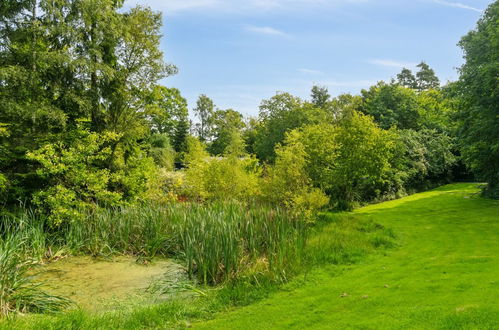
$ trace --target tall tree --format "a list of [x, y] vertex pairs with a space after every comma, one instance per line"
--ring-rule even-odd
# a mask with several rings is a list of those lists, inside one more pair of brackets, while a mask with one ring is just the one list
[[173, 146], [176, 152], [180, 153], [185, 152], [186, 152], [187, 148], [187, 139], [189, 132], [190, 127], [190, 123], [187, 118], [182, 118], [177, 124], [175, 127], [173, 139]]
[[188, 110], [186, 98], [183, 98], [179, 90], [175, 88], [168, 88], [160, 85], [156, 85], [148, 96], [146, 110], [147, 108], [147, 115], [151, 131], [154, 133], [168, 134], [172, 139], [176, 132], [177, 125], [188, 125]]
[[[232, 143], [234, 138], [241, 139], [239, 132], [245, 127], [242, 114], [232, 109], [228, 109], [226, 110], [218, 110], [214, 112], [212, 120], [212, 126], [213, 140], [209, 146], [208, 151], [214, 155], [219, 155], [223, 154], [228, 146]], [[235, 134], [236, 131], [239, 134]]]
[[323, 86], [314, 85], [311, 90], [311, 100], [314, 105], [320, 108], [324, 108], [327, 103], [331, 97], [328, 91], [327, 87]]
[[215, 110], [215, 106], [213, 100], [203, 94], [199, 96], [197, 101], [196, 106], [193, 110], [195, 114], [198, 118], [200, 122], [196, 126], [196, 130], [198, 135], [200, 139], [204, 142], [210, 139], [211, 135], [211, 125], [213, 114]]
[[417, 90], [422, 91], [432, 89], [436, 89], [440, 87], [440, 82], [433, 69], [431, 69], [429, 65], [424, 62], [422, 62], [416, 66], [420, 69], [416, 74], [416, 82]]
[[2, 1], [0, 8], [0, 122], [7, 126], [10, 136], [0, 142], [8, 156], [0, 160], [0, 166], [10, 179], [17, 192], [15, 198], [21, 198], [26, 188], [40, 188], [33, 185], [43, 184], [43, 180], [34, 180], [36, 166], [32, 160], [25, 159], [26, 153], [53, 141], [66, 139], [71, 131], [84, 123], [100, 135], [110, 130], [119, 133], [120, 138], [108, 141], [113, 150], [122, 150], [108, 158], [110, 162], [120, 158], [129, 159], [131, 154], [140, 151], [139, 144], [146, 136], [149, 130], [146, 119], [147, 96], [160, 78], [175, 72], [175, 67], [163, 63], [163, 55], [159, 48], [161, 16], [147, 8], [138, 7], [125, 11], [122, 0], [23, 0], [17, 1]]
[[419, 127], [420, 123], [420, 105], [418, 101], [418, 97], [414, 90], [409, 89], [396, 84], [388, 84], [381, 82], [367, 90], [361, 90], [363, 100], [359, 110], [365, 114], [373, 116], [375, 120], [382, 128], [387, 129], [396, 126], [401, 129], [415, 129]]
[[499, 197], [499, 59], [499, 1], [495, 1], [488, 7], [483, 16], [478, 22], [476, 28], [463, 37], [459, 44], [464, 52], [465, 65], [461, 66], [459, 84], [462, 104], [459, 115], [461, 122], [459, 133], [462, 154], [465, 162], [478, 178], [488, 183], [486, 191], [491, 196]]
[[413, 75], [412, 71], [406, 68], [403, 68], [401, 72], [397, 75], [397, 83], [402, 86], [413, 89], [417, 89], [417, 84], [416, 77]]

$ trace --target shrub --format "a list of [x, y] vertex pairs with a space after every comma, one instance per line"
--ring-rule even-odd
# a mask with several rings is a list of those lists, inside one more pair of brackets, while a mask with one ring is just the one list
[[155, 176], [156, 170], [153, 160], [145, 155], [137, 146], [126, 148], [119, 143], [120, 135], [112, 132], [105, 132], [100, 134], [80, 129], [71, 132], [67, 142], [60, 142], [47, 144], [39, 149], [27, 154], [28, 159], [38, 162], [41, 166], [37, 171], [38, 177], [46, 183], [45, 189], [34, 194], [33, 201], [39, 210], [47, 214], [50, 226], [58, 226], [63, 223], [83, 219], [86, 211], [93, 209], [98, 205], [106, 207], [111, 207], [146, 198], [146, 194], [149, 181]]
[[[295, 141], [285, 146], [278, 146], [276, 149], [276, 158], [275, 165], [268, 168], [268, 174], [265, 180], [264, 198], [274, 204], [281, 205], [299, 212], [303, 212], [308, 220], [312, 219], [313, 214], [320, 209], [328, 204], [329, 200], [321, 190], [312, 187], [312, 182], [309, 177], [306, 170], [307, 162], [307, 154], [304, 146], [300, 141]], [[299, 134], [295, 131], [288, 136]]]
[[248, 201], [254, 199], [260, 195], [261, 170], [255, 157], [244, 155], [244, 146], [239, 134], [232, 137], [231, 143], [227, 146], [226, 151], [223, 157], [209, 157], [204, 148], [199, 141], [188, 140], [188, 152], [185, 158], [188, 167], [185, 172], [186, 186], [186, 194], [192, 198], [198, 200], [229, 200]]
[[249, 201], [260, 195], [260, 170], [257, 160], [253, 157], [248, 157], [240, 158], [239, 157], [213, 157], [191, 163], [185, 173], [187, 189], [186, 190], [187, 195], [196, 200], [208, 200], [213, 201], [228, 200]]
[[155, 162], [159, 167], [164, 168], [170, 171], [174, 169], [174, 164], [176, 155], [175, 151], [171, 145], [170, 138], [165, 134], [153, 134], [150, 138], [150, 153]]
[[[276, 168], [283, 167], [279, 176], [301, 178], [300, 185], [305, 186], [309, 184], [324, 191], [338, 209], [351, 209], [355, 203], [363, 200], [365, 196], [384, 180], [384, 176], [390, 169], [390, 161], [394, 152], [396, 137], [393, 132], [380, 129], [371, 118], [354, 111], [347, 113], [335, 124], [307, 125], [288, 134], [284, 146], [280, 152], [281, 156], [287, 158], [286, 165], [280, 165], [276, 163]], [[283, 187], [290, 184], [282, 178], [274, 181], [282, 180]], [[284, 187], [279, 194], [286, 194]], [[294, 187], [291, 191], [299, 191]], [[293, 168], [295, 173], [289, 173]]]

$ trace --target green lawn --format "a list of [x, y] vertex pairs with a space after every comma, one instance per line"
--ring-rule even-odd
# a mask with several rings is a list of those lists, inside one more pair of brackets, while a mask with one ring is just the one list
[[203, 323], [194, 323], [195, 327], [214, 329], [239, 329], [304, 328], [373, 329], [407, 328], [420, 329], [499, 329], [499, 201], [487, 200], [479, 197], [477, 184], [453, 184], [398, 200], [365, 207], [353, 212], [393, 229], [397, 236], [398, 246], [367, 258], [352, 266], [330, 266], [310, 273], [308, 282], [302, 286], [274, 294], [269, 298], [252, 305], [217, 315], [214, 320]]

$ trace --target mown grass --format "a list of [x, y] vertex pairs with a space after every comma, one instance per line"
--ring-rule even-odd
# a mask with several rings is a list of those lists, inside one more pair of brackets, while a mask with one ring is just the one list
[[[498, 302], [499, 284], [499, 201], [480, 198], [479, 193], [480, 187], [476, 184], [453, 184], [398, 200], [365, 207], [350, 214], [393, 229], [397, 236], [396, 247], [370, 257], [354, 265], [323, 266], [309, 275], [309, 282], [295, 290], [279, 292], [266, 299], [236, 311], [219, 314], [215, 320], [205, 323], [195, 323], [197, 327], [211, 329], [272, 329], [276, 328], [311, 329], [499, 329], [499, 306]], [[373, 236], [373, 240], [384, 246], [384, 239], [379, 240]]]
[[[360, 218], [340, 215], [330, 216], [325, 214], [315, 227], [307, 228], [298, 219], [287, 216], [283, 211], [273, 210], [268, 213], [262, 209], [242, 212], [232, 205], [207, 218], [206, 209], [196, 209], [197, 215], [190, 211], [190, 219], [180, 217], [172, 222], [187, 224], [181, 227], [178, 238], [172, 245], [181, 251], [191, 249], [192, 257], [182, 256], [188, 265], [190, 259], [193, 263], [192, 268], [203, 284], [205, 273], [223, 283], [216, 286], [198, 286], [189, 297], [180, 295], [169, 302], [150, 306], [135, 306], [101, 314], [84, 311], [71, 311], [55, 316], [33, 315], [0, 322], [0, 328], [58, 329], [63, 328], [81, 329], [94, 328], [158, 328], [181, 327], [189, 325], [192, 320], [212, 318], [215, 313], [239, 306], [244, 306], [265, 298], [282, 288], [289, 290], [302, 285], [311, 269], [326, 264], [348, 264], [359, 261], [367, 254], [380, 247], [379, 240], [389, 245], [393, 245], [393, 234], [371, 221]], [[211, 258], [220, 262], [214, 265], [207, 263], [206, 271], [195, 269], [200, 262], [206, 262], [201, 258]], [[213, 277], [211, 271], [220, 276], [220, 272], [233, 267], [232, 276], [223, 278]], [[225, 255], [241, 256], [236, 265], [230, 265], [231, 260], [225, 260]], [[292, 282], [285, 284], [290, 278], [295, 278]], [[119, 233], [122, 229], [116, 228], [114, 232]], [[225, 244], [233, 244], [228, 250]], [[100, 231], [93, 227], [94, 233]], [[201, 222], [210, 219], [210, 223]], [[214, 284], [207, 280], [206, 284]], [[106, 249], [112, 245], [108, 243]]]

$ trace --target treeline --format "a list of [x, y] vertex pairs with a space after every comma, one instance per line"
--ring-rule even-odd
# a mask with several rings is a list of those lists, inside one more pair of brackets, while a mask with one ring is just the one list
[[122, 0], [21, 0], [1, 2], [0, 7], [0, 196], [5, 210], [20, 202], [33, 205], [56, 225], [77, 219], [99, 206], [112, 207], [148, 202], [236, 200], [284, 205], [308, 213], [323, 207], [350, 209], [360, 203], [391, 198], [456, 179], [470, 179], [468, 169], [480, 180], [488, 182], [486, 192], [491, 196], [499, 195], [499, 118], [498, 95], [499, 53], [498, 34], [499, 1], [492, 3], [474, 30], [461, 40], [466, 62], [460, 70], [461, 80], [442, 86], [431, 68], [423, 61], [415, 74], [406, 68], [391, 82], [380, 82], [357, 95], [346, 94], [332, 98], [325, 87], [313, 86], [310, 101], [282, 92], [261, 102], [258, 118], [245, 118], [233, 109], [218, 109], [209, 97], [201, 95], [193, 111], [199, 121], [194, 125], [189, 120], [187, 103], [178, 90], [159, 85], [160, 79], [176, 73], [176, 67], [165, 63], [159, 47], [161, 15], [141, 6], [124, 11]]

